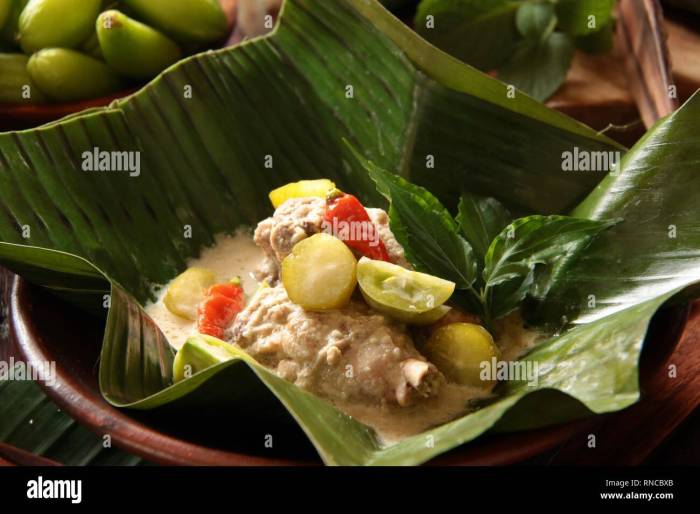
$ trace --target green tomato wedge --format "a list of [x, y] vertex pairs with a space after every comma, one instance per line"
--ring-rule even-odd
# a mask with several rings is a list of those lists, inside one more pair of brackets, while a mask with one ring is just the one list
[[236, 358], [241, 357], [240, 353], [230, 344], [210, 336], [201, 335], [190, 337], [177, 353], [173, 363], [173, 378], [176, 383], [197, 373], [217, 364]]
[[327, 179], [316, 179], [314, 180], [304, 180], [284, 185], [270, 192], [269, 197], [272, 204], [275, 209], [291, 198], [315, 197], [326, 198], [327, 195], [336, 188], [335, 183]]
[[292, 253], [283, 260], [281, 268], [281, 280], [291, 301], [307, 310], [327, 310], [341, 308], [348, 303], [357, 283], [356, 276], [356, 260], [350, 249], [339, 239], [324, 233], [318, 233], [294, 245]]
[[452, 323], [439, 328], [431, 335], [421, 352], [451, 381], [459, 384], [491, 389], [495, 384], [495, 379], [482, 378], [481, 373], [482, 363], [490, 363], [494, 357], [498, 359], [500, 352], [491, 335], [484, 327], [470, 323]]
[[216, 282], [216, 275], [213, 271], [203, 268], [192, 267], [188, 269], [173, 280], [169, 286], [163, 300], [166, 307], [170, 312], [178, 316], [188, 319], [192, 321], [196, 320], [198, 306], [204, 297], [206, 290]]
[[455, 283], [427, 274], [408, 270], [402, 267], [384, 261], [374, 260], [364, 257], [359, 260], [357, 268], [358, 283], [363, 296], [369, 305], [375, 309], [405, 323], [424, 325], [434, 323], [447, 313], [450, 309], [442, 305], [451, 297], [455, 287]]

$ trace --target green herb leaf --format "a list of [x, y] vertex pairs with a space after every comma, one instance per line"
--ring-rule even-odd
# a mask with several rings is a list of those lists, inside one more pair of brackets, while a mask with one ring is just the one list
[[559, 21], [558, 25], [561, 30], [575, 36], [580, 36], [596, 32], [603, 28], [609, 21], [612, 17], [612, 12], [615, 4], [615, 0], [559, 0], [556, 6], [556, 14]]
[[490, 244], [513, 219], [511, 215], [505, 207], [493, 198], [478, 196], [465, 191], [460, 200], [457, 219], [461, 232], [472, 247], [479, 262], [483, 263]]
[[416, 30], [433, 44], [465, 62], [482, 70], [490, 70], [498, 68], [513, 52], [519, 39], [519, 35], [515, 23], [515, 14], [519, 4], [511, 0], [423, 0], [418, 8], [415, 23]]
[[521, 35], [527, 38], [534, 39], [540, 39], [549, 35], [555, 28], [557, 21], [553, 4], [548, 3], [524, 3], [518, 9], [516, 15], [516, 25]]
[[516, 309], [528, 293], [532, 291], [535, 280], [535, 272], [538, 265], [550, 266], [573, 258], [587, 246], [595, 236], [615, 224], [617, 222], [587, 220], [563, 216], [545, 216], [535, 215], [516, 220], [507, 227], [494, 239], [486, 255], [483, 277], [485, 284], [485, 296], [487, 311], [492, 319], [497, 319], [506, 315]]
[[356, 154], [376, 183], [378, 191], [392, 203], [389, 210], [391, 230], [404, 248], [407, 258], [417, 269], [455, 282], [458, 289], [472, 289], [477, 277], [477, 266], [475, 257], [471, 246], [458, 232], [457, 224], [448, 211], [430, 192], [376, 166]]
[[568, 35], [558, 32], [554, 32], [541, 41], [524, 40], [505, 65], [499, 69], [498, 76], [503, 82], [511, 84], [536, 99], [543, 101], [552, 95], [561, 85], [565, 79], [573, 57], [574, 49], [573, 40]]

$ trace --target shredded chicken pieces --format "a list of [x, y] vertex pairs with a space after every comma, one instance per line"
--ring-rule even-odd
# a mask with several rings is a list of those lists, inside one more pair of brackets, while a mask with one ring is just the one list
[[[244, 349], [260, 362], [275, 370], [280, 376], [329, 399], [377, 404], [387, 403], [407, 406], [422, 398], [435, 396], [444, 380], [442, 374], [417, 351], [406, 328], [369, 308], [361, 299], [354, 299], [346, 308], [322, 312], [307, 311], [290, 301], [283, 286], [278, 284], [279, 264], [289, 254], [296, 243], [322, 230], [326, 202], [319, 198], [300, 198], [287, 201], [276, 210], [273, 216], [261, 222], [255, 232], [255, 241], [264, 251], [267, 258], [258, 271], [258, 279], [267, 281], [271, 286], [261, 288], [238, 316], [228, 335], [230, 340]], [[380, 209], [367, 210], [393, 261], [406, 267], [410, 267], [405, 259], [403, 249], [391, 233], [387, 213]]]
[[260, 362], [274, 369], [280, 376], [320, 395], [332, 399], [378, 403], [388, 402], [406, 406], [420, 398], [435, 395], [443, 379], [441, 374], [417, 352], [406, 330], [386, 317], [370, 310], [363, 302], [356, 300], [343, 309], [320, 312], [307, 311], [290, 301], [282, 285], [261, 289], [237, 318], [231, 330], [230, 338]]

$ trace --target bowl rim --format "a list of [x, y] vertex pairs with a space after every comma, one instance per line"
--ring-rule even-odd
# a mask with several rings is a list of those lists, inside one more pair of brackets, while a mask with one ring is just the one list
[[[211, 448], [166, 434], [128, 416], [128, 411], [121, 410], [109, 404], [99, 393], [81, 385], [47, 349], [45, 344], [46, 334], [33, 322], [28, 300], [32, 288], [39, 288], [18, 275], [13, 275], [10, 281], [8, 305], [9, 311], [10, 338], [22, 358], [29, 362], [56, 361], [56, 379], [53, 383], [37, 382], [43, 391], [65, 412], [99, 436], [109, 433], [115, 446], [156, 464], [183, 466], [299, 466], [322, 465], [321, 461], [306, 461], [283, 458], [258, 456]], [[435, 458], [425, 464], [432, 466], [485, 466], [514, 464], [533, 457], [564, 443], [600, 416], [593, 415], [580, 419], [534, 429], [505, 433], [490, 432]], [[669, 309], [663, 324], [670, 327], [667, 350], [671, 352], [679, 342], [688, 318], [689, 305], [679, 305]], [[654, 333], [650, 325], [647, 335]]]

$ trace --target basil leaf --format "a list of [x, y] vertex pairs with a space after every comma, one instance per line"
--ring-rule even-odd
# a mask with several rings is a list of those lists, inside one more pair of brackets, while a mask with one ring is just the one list
[[472, 247], [479, 262], [483, 262], [489, 247], [494, 238], [512, 221], [512, 217], [505, 207], [493, 198], [482, 197], [469, 193], [463, 193], [459, 203], [459, 211], [457, 219], [461, 232]]
[[492, 242], [486, 255], [483, 276], [485, 291], [486, 309], [491, 319], [497, 319], [506, 315], [516, 309], [528, 293], [532, 292], [535, 281], [536, 267], [550, 267], [575, 257], [599, 234], [618, 222], [599, 221], [561, 216], [547, 216], [535, 215], [516, 220], [504, 229]]
[[558, 32], [553, 32], [542, 41], [524, 40], [509, 60], [499, 69], [498, 76], [504, 83], [511, 84], [536, 99], [542, 101], [550, 97], [564, 82], [572, 60], [574, 52], [573, 40], [568, 35]]
[[489, 71], [497, 68], [513, 53], [520, 38], [515, 23], [515, 14], [520, 3], [510, 0], [423, 0], [418, 8], [415, 20], [415, 26], [418, 33], [435, 45], [461, 60], [482, 70]]
[[425, 189], [410, 183], [394, 174], [384, 171], [369, 162], [364, 161], [371, 178], [376, 182], [378, 191], [391, 202], [389, 212], [391, 229], [398, 241], [404, 248], [407, 258], [417, 270], [432, 274], [456, 283], [456, 288], [472, 290], [477, 277], [477, 268], [472, 246], [459, 234], [457, 224], [445, 207], [430, 193]]
[[553, 4], [548, 3], [524, 3], [518, 9], [516, 15], [516, 25], [521, 35], [527, 38], [534, 39], [539, 39], [550, 34], [555, 28], [557, 21]]
[[556, 14], [559, 20], [558, 25], [561, 30], [575, 36], [581, 36], [596, 32], [601, 29], [610, 21], [615, 3], [615, 0], [559, 0], [556, 5]]

